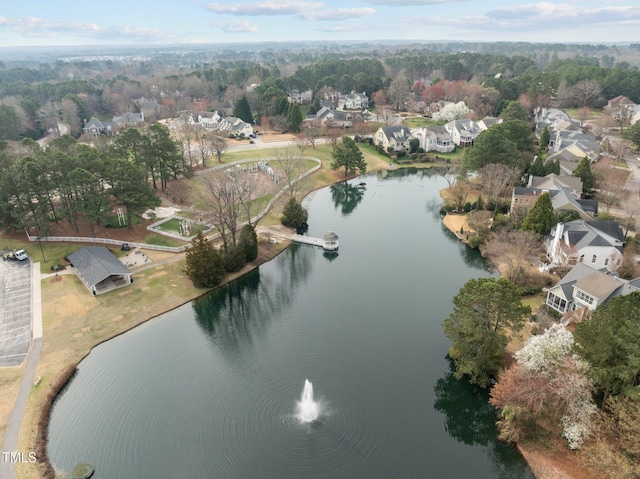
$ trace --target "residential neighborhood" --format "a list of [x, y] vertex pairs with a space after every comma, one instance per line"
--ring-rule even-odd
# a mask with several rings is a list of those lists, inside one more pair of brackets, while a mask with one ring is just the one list
[[[460, 477], [490, 477], [497, 469], [512, 478], [549, 477], [548, 470], [563, 471], [562, 479], [636, 477], [640, 472], [636, 431], [640, 429], [640, 403], [637, 399], [640, 290], [640, 244], [636, 233], [640, 216], [640, 51], [635, 46], [444, 43], [435, 45], [385, 43], [349, 45], [303, 42], [286, 48], [275, 44], [151, 48], [143, 55], [63, 54], [64, 48], [45, 62], [8, 55], [0, 70], [0, 320], [0, 427], [3, 451], [34, 450], [36, 463], [0, 460], [1, 478], [80, 476], [126, 477], [180, 470], [182, 475], [239, 477], [308, 475], [377, 477], [390, 469], [397, 477], [422, 477], [432, 465]], [[322, 436], [322, 429], [341, 430], [350, 425], [362, 430], [384, 451], [402, 444], [393, 462], [335, 453], [342, 440]], [[165, 453], [177, 434], [192, 454], [175, 469]], [[406, 397], [431, 397], [424, 410], [384, 414]], [[438, 446], [431, 449], [404, 439], [418, 436], [432, 430]], [[354, 410], [355, 395], [374, 389], [379, 399]], [[145, 460], [113, 452], [143, 446]], [[318, 446], [292, 455], [290, 446], [311, 440]], [[219, 15], [236, 15], [231, 6], [209, 5]], [[367, 440], [353, 436], [353, 450], [368, 450]], [[370, 417], [383, 419], [371, 430]]]

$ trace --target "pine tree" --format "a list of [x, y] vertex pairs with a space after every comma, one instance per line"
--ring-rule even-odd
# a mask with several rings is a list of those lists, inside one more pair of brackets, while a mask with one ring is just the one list
[[331, 164], [331, 169], [335, 170], [341, 167], [345, 167], [345, 176], [356, 174], [355, 173], [357, 169], [361, 174], [366, 172], [367, 165], [363, 155], [358, 146], [352, 138], [345, 136], [339, 144], [338, 143], [332, 155], [334, 160]]
[[542, 152], [547, 151], [549, 145], [550, 139], [550, 135], [549, 130], [547, 126], [546, 125], [543, 131], [540, 136], [539, 144], [541, 153]]
[[593, 189], [594, 185], [594, 176], [592, 172], [590, 167], [590, 163], [589, 158], [585, 157], [574, 171], [572, 176], [579, 177], [582, 181], [582, 193], [586, 195], [590, 195]]
[[287, 115], [287, 119], [288, 129], [293, 132], [299, 133], [302, 122], [302, 114], [299, 105], [296, 103], [290, 103], [288, 108]]
[[521, 227], [521, 230], [530, 231], [542, 235], [548, 234], [555, 222], [555, 215], [549, 194], [545, 192], [538, 199], [533, 207], [527, 215]]
[[307, 222], [308, 216], [307, 210], [293, 197], [290, 197], [283, 209], [283, 213], [281, 219], [281, 223], [285, 226], [294, 228], [298, 228]]
[[529, 170], [529, 174], [533, 176], [539, 176], [537, 177], [545, 176], [545, 166], [542, 157], [539, 155], [537, 155]]
[[238, 118], [247, 123], [252, 124], [253, 122], [253, 115], [247, 98], [243, 95], [240, 99], [236, 101], [234, 107], [233, 112], [233, 116]]
[[186, 273], [190, 278], [196, 287], [210, 288], [218, 285], [224, 276], [224, 270], [221, 257], [212, 244], [199, 231], [193, 239], [191, 246], [186, 249]]

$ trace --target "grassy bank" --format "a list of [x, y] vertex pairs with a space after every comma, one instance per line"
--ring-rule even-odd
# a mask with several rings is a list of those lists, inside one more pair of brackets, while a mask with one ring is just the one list
[[[75, 276], [64, 274], [59, 282], [50, 277], [42, 279], [42, 292], [44, 345], [36, 373], [42, 380], [32, 390], [28, 400], [19, 438], [18, 451], [27, 453], [34, 450], [43, 451], [43, 439], [38, 435], [48, 414], [46, 407], [57, 392], [55, 389], [61, 378], [75, 366], [97, 345], [123, 333], [148, 320], [184, 304], [204, 294], [207, 290], [195, 288], [184, 272], [184, 260], [180, 256], [174, 261], [134, 273], [134, 283], [128, 287], [99, 296], [92, 296]], [[330, 145], [318, 145], [315, 150], [309, 149], [304, 153], [322, 160], [322, 168], [299, 184], [299, 197], [303, 197], [311, 191], [345, 179], [343, 172], [330, 170], [331, 150]], [[22, 378], [22, 368], [0, 369], [0, 412], [0, 428], [4, 429]], [[276, 244], [260, 243], [259, 258], [239, 272], [228, 276], [225, 281], [231, 281], [276, 256], [289, 245], [285, 242]], [[42, 244], [48, 262], [41, 267], [43, 273], [50, 273], [50, 266], [58, 263], [65, 256], [81, 247], [82, 245]], [[0, 237], [0, 244], [6, 244], [8, 249], [25, 248], [35, 261], [41, 260], [38, 245]], [[39, 466], [26, 463], [16, 466], [17, 476], [22, 479], [36, 479], [42, 474]], [[375, 153], [364, 151], [369, 171], [387, 168], [387, 161]], [[283, 198], [261, 222], [261, 226], [279, 223]], [[272, 148], [236, 153], [249, 158], [273, 156]], [[168, 253], [147, 253], [155, 264], [172, 255]], [[229, 154], [228, 162], [242, 159]]]

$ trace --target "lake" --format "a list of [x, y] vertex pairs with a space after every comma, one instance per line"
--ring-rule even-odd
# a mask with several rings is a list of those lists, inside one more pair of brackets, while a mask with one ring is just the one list
[[[309, 235], [320, 237], [331, 229], [341, 237], [338, 255], [309, 245], [293, 245], [270, 262], [238, 280], [95, 348], [79, 366], [78, 373], [54, 406], [49, 429], [49, 457], [56, 466], [69, 472], [76, 462], [92, 461], [98, 479], [159, 478], [364, 478], [534, 478], [519, 453], [497, 441], [495, 410], [489, 405], [487, 392], [454, 379], [446, 355], [449, 343], [440, 326], [452, 308], [451, 299], [468, 279], [490, 276], [478, 252], [468, 249], [441, 225], [439, 190], [447, 184], [436, 171], [406, 169], [371, 174], [314, 192], [303, 202], [309, 211]], [[312, 424], [301, 423], [294, 414], [306, 379], [312, 382], [321, 413]]]

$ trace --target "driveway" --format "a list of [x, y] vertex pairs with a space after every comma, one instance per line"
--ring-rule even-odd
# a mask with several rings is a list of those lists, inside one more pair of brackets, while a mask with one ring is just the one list
[[9, 260], [0, 260], [0, 367], [15, 366], [22, 364], [29, 349], [31, 338], [31, 263], [28, 259], [23, 261]]

